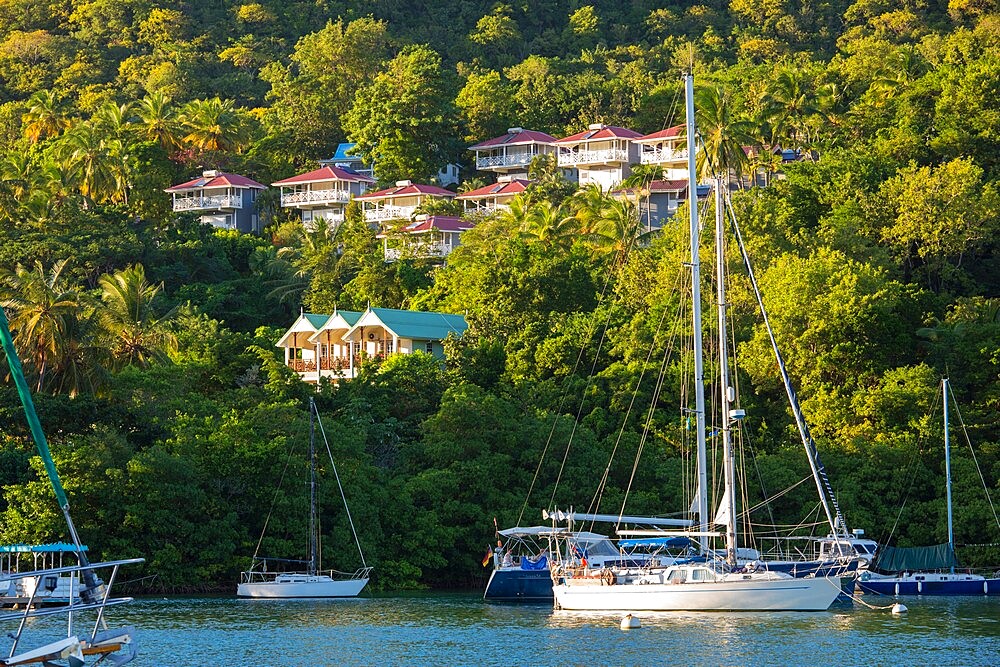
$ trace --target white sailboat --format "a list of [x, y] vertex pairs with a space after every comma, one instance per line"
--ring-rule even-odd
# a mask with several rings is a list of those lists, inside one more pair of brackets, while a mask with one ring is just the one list
[[[242, 573], [237, 592], [238, 597], [257, 598], [344, 598], [357, 597], [367, 584], [372, 567], [367, 566], [355, 529], [327, 439], [314, 401], [310, 397], [310, 430], [309, 447], [310, 469], [310, 502], [309, 557], [304, 571], [268, 571], [269, 564], [290, 562], [283, 559], [262, 558], [255, 553], [251, 569]], [[361, 558], [362, 567], [351, 573], [319, 569], [316, 482], [316, 464], [315, 435], [318, 423], [338, 483], [350, 526]], [[261, 542], [257, 542], [259, 551]]]
[[[734, 460], [730, 436], [732, 422], [743, 417], [741, 410], [728, 410], [734, 396], [724, 389], [724, 415], [722, 431], [725, 491], [718, 518], [725, 524], [725, 558], [712, 560], [707, 539], [718, 534], [710, 530], [708, 515], [704, 378], [700, 288], [699, 232], [695, 161], [695, 150], [688, 150], [693, 321], [695, 402], [699, 492], [696, 500], [701, 524], [698, 531], [685, 533], [700, 540], [702, 553], [708, 556], [705, 562], [677, 563], [658, 569], [638, 568], [626, 569], [606, 568], [597, 574], [586, 569], [553, 569], [555, 605], [557, 609], [599, 611], [818, 611], [828, 609], [840, 592], [839, 580], [825, 577], [795, 578], [788, 574], [737, 565], [738, 550], [736, 531]], [[721, 387], [729, 388], [726, 329], [726, 304], [724, 290], [724, 243], [721, 193], [722, 179], [717, 184], [716, 245], [718, 272]], [[687, 119], [687, 136], [693, 149], [695, 133], [693, 90], [693, 76], [685, 76]]]

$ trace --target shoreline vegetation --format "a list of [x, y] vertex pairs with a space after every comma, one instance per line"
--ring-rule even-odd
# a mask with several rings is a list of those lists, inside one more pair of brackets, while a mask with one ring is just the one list
[[[962, 438], [953, 451], [956, 541], [963, 566], [999, 564], [998, 530], [978, 477], [1000, 499], [1000, 135], [1000, 14], [984, 3], [837, 2], [805, 7], [731, 0], [694, 5], [547, 2], [522, 6], [482, 3], [233, 2], [170, 6], [120, 0], [72, 0], [42, 14], [15, 0], [0, 0], [0, 294], [84, 543], [104, 558], [146, 558], [131, 587], [137, 594], [232, 592], [267, 519], [271, 522], [261, 555], [305, 553], [307, 398], [316, 397], [377, 590], [483, 586], [483, 549], [496, 543], [495, 526], [538, 524], [542, 506], [586, 508], [615, 450], [599, 512], [618, 513], [630, 482], [628, 514], [655, 514], [689, 505], [686, 422], [670, 412], [681, 404], [685, 360], [672, 359], [660, 388], [653, 381], [671, 336], [685, 336], [675, 284], [686, 252], [684, 223], [668, 222], [659, 233], [637, 236], [634, 204], [565, 182], [553, 165], [536, 164], [528, 191], [505, 213], [479, 217], [447, 261], [385, 261], [381, 242], [352, 202], [337, 229], [306, 229], [271, 187], [256, 202], [264, 234], [224, 232], [172, 212], [166, 188], [217, 168], [268, 184], [317, 167], [342, 142], [353, 141], [384, 186], [402, 178], [425, 184], [447, 163], [459, 164], [465, 190], [487, 184], [466, 148], [517, 126], [565, 137], [598, 122], [651, 133], [683, 122], [682, 70], [694, 62], [705, 154], [730, 170], [734, 201], [780, 346], [848, 523], [874, 539], [908, 547], [945, 541], [938, 381], [950, 376], [977, 459]], [[470, 329], [445, 343], [445, 365], [425, 353], [369, 360], [350, 382], [309, 387], [284, 363], [274, 343], [301, 312], [363, 311], [368, 306], [464, 314]], [[756, 478], [747, 483], [751, 505], [808, 476], [752, 302], [733, 302], [731, 326]], [[0, 543], [45, 543], [63, 538], [61, 518], [30, 441], [15, 391], [0, 363]], [[322, 567], [353, 571], [355, 550], [339, 497], [322, 492]], [[814, 504], [806, 484], [770, 504], [778, 521], [799, 522]], [[632, 479], [648, 406], [656, 404], [649, 442]], [[628, 185], [639, 192], [657, 173], [637, 169]], [[797, 151], [804, 159], [783, 164], [777, 149]]]

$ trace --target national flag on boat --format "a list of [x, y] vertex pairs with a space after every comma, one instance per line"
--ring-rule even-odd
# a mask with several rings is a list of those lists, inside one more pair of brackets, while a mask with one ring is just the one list
[[489, 563], [492, 558], [492, 549], [488, 546], [485, 554], [482, 561], [482, 566], [484, 567], [488, 566]]

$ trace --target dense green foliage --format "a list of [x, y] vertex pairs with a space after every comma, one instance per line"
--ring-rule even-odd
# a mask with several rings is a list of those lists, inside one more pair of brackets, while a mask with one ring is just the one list
[[[279, 360], [273, 345], [298, 312], [382, 306], [465, 312], [471, 328], [462, 340], [449, 342], [446, 368], [423, 354], [372, 362], [355, 381], [321, 387], [316, 395], [364, 548], [381, 587], [469, 585], [482, 575], [478, 559], [493, 537], [493, 522], [535, 524], [542, 506], [589, 508], [637, 513], [681, 511], [690, 503], [690, 431], [678, 416], [690, 370], [677, 341], [690, 334], [682, 296], [685, 224], [670, 225], [653, 238], [637, 237], [634, 203], [567, 187], [552, 164], [533, 164], [534, 186], [506, 214], [481, 220], [443, 267], [412, 259], [388, 264], [354, 204], [337, 232], [304, 229], [267, 194], [259, 202], [269, 232], [260, 238], [216, 231], [170, 213], [164, 188], [212, 166], [268, 182], [311, 168], [345, 139], [379, 162], [381, 179], [426, 178], [447, 161], [469, 164], [464, 147], [516, 125], [561, 135], [600, 121], [650, 132], [681, 122], [680, 72], [694, 62], [706, 169], [729, 168], [744, 187], [733, 198], [775, 332], [850, 525], [907, 546], [945, 540], [939, 378], [950, 374], [977, 458], [955, 438], [956, 534], [961, 544], [996, 543], [999, 531], [979, 483], [980, 470], [995, 499], [1000, 493], [1000, 15], [990, 3], [838, 2], [577, 3], [283, 2], [160, 4], [135, 0], [80, 0], [51, 4], [0, 0], [0, 291], [83, 538], [105, 557], [144, 556], [146, 584], [157, 590], [230, 589], [270, 515], [263, 553], [287, 556], [305, 552], [306, 398], [314, 392]], [[751, 504], [797, 483], [808, 474], [755, 305], [745, 293], [732, 301], [741, 400], [749, 415], [744, 447]], [[65, 536], [57, 509], [32, 448], [13, 386], [0, 384], [1, 541], [45, 541]], [[323, 484], [323, 563], [346, 570], [358, 564], [335, 484]], [[770, 509], [781, 524], [816, 516], [808, 483], [775, 500]], [[1000, 562], [1000, 551], [960, 549], [969, 563]], [[775, 147], [798, 148], [807, 159], [782, 166]]]

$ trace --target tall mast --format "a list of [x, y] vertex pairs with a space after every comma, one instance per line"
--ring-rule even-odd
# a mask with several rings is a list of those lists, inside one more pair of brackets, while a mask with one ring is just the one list
[[[948, 407], [949, 383], [948, 378], [943, 378], [942, 382], [943, 402], [945, 463], [948, 539], [949, 549], [954, 555], [953, 518], [952, 497], [952, 489], [950, 459], [949, 416]], [[954, 564], [950, 569], [951, 573], [954, 573]]]
[[[43, 462], [46, 472], [67, 525], [71, 540], [76, 548], [76, 555], [80, 564], [84, 566], [90, 565], [70, 513], [70, 505], [53, 460], [50, 450], [35, 409], [33, 399], [14, 345], [8, 321], [2, 307], [0, 307], [0, 342], [6, 355], [10, 372], [18, 391], [29, 427], [38, 452]], [[103, 583], [91, 569], [82, 570], [85, 586], [80, 592], [81, 597], [88, 602], [98, 594], [98, 590]]]
[[308, 570], [308, 574], [315, 575], [317, 567], [317, 541], [316, 518], [316, 470], [315, 435], [316, 405], [311, 397], [309, 400], [310, 414], [309, 458], [310, 462], [310, 506], [309, 529], [309, 540], [310, 556]]
[[727, 326], [727, 307], [725, 281], [724, 201], [723, 190], [725, 177], [721, 174], [715, 174], [715, 241], [716, 253], [717, 297], [721, 407], [721, 431], [723, 446], [723, 455], [725, 491], [723, 499], [726, 522], [726, 559], [734, 567], [737, 561], [737, 548], [735, 498], [736, 493], [735, 476], [735, 463], [731, 439], [730, 418], [731, 389], [728, 365]]
[[690, 228], [692, 288], [692, 296], [695, 378], [695, 406], [697, 451], [700, 535], [699, 539], [702, 552], [708, 551], [707, 533], [709, 529], [708, 508], [708, 494], [705, 425], [705, 408], [700, 274], [697, 182], [695, 152], [696, 142], [693, 73], [687, 73], [685, 77], [686, 123], [689, 180], [688, 189]]

